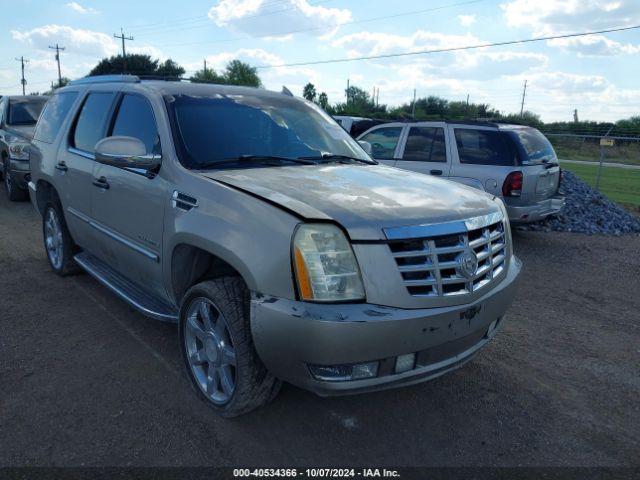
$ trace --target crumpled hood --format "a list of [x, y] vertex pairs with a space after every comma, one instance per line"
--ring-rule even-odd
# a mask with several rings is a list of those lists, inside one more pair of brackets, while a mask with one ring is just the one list
[[323, 164], [323, 165], [252, 168], [203, 172], [205, 177], [215, 180], [265, 199], [310, 220], [334, 220], [347, 229], [352, 240], [384, 240], [383, 228], [445, 222], [459, 220], [500, 211], [498, 203], [493, 201], [492, 196], [467, 186], [421, 174], [379, 165]]

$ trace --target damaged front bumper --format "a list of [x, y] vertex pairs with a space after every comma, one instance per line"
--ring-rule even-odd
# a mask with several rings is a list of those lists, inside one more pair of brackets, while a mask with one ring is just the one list
[[[460, 366], [472, 358], [496, 333], [504, 322], [504, 314], [514, 298], [516, 281], [522, 264], [514, 255], [509, 263], [507, 274], [503, 280], [475, 302], [464, 305], [426, 309], [403, 309], [364, 304], [314, 304], [253, 294], [251, 305], [251, 328], [256, 349], [265, 365], [276, 377], [321, 395], [335, 395], [356, 393], [419, 383], [439, 376]], [[331, 380], [317, 374], [317, 367], [338, 371], [356, 365], [369, 365], [369, 378], [337, 378]], [[402, 369], [397, 367], [403, 361]]]

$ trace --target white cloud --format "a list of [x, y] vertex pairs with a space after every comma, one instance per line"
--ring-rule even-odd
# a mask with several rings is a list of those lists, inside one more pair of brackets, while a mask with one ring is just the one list
[[469, 27], [470, 26], [476, 22], [476, 18], [475, 15], [458, 15], [458, 19], [461, 25], [465, 27]]
[[538, 0], [534, 2], [529, 0], [511, 0], [501, 5], [508, 27], [529, 27], [537, 34], [543, 34], [563, 33], [603, 28], [634, 25], [640, 21], [640, 10], [637, 6], [637, 0]]
[[78, 3], [74, 1], [74, 2], [67, 3], [66, 6], [77, 13], [82, 14], [98, 14], [99, 12], [95, 9], [91, 7], [85, 7]]
[[630, 55], [640, 53], [640, 45], [634, 45], [629, 43], [625, 44], [612, 40], [602, 35], [592, 35], [584, 37], [578, 37], [550, 40], [547, 45], [559, 47], [566, 51], [576, 52], [581, 57], [613, 56], [618, 55]]
[[[266, 0], [220, 0], [218, 4], [211, 8], [208, 15], [218, 26], [230, 26], [249, 35], [257, 37], [266, 36], [274, 37], [283, 36], [295, 31], [310, 30], [309, 34], [319, 37], [328, 37], [334, 34], [341, 24], [348, 22], [352, 18], [350, 10], [345, 9], [329, 8], [309, 4], [307, 0], [284, 0], [276, 4], [272, 1]], [[275, 12], [279, 15], [274, 17]]]
[[116, 54], [118, 50], [118, 46], [112, 37], [104, 33], [81, 29], [77, 29], [67, 26], [51, 24], [29, 30], [24, 32], [13, 30], [11, 31], [13, 39], [23, 42], [37, 49], [47, 50], [51, 42], [55, 41], [65, 46], [67, 50], [75, 53], [98, 56], [110, 56]]

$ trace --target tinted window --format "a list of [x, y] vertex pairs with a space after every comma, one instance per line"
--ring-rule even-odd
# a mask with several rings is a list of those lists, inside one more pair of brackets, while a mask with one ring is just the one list
[[357, 143], [319, 107], [284, 95], [240, 94], [223, 96], [213, 93], [210, 97], [182, 95], [168, 96], [166, 100], [181, 161], [189, 168], [210, 167], [217, 162], [233, 160], [245, 155], [265, 155], [291, 158], [304, 157], [319, 157], [325, 154], [343, 155], [369, 161], [368, 157]]
[[460, 129], [455, 129], [455, 134], [460, 162], [464, 164], [494, 165], [511, 166], [517, 164], [517, 155], [515, 151], [502, 133], [498, 131], [488, 130]]
[[48, 101], [41, 115], [36, 128], [34, 139], [49, 143], [52, 143], [55, 139], [78, 94], [77, 92], [64, 92], [55, 95]]
[[46, 98], [40, 98], [36, 99], [30, 99], [10, 100], [8, 113], [7, 124], [12, 125], [35, 125], [42, 110], [47, 100]]
[[104, 137], [105, 127], [107, 117], [114, 95], [113, 93], [91, 93], [86, 99], [79, 116], [76, 125], [73, 138], [73, 146], [78, 149], [88, 152], [94, 153], [96, 143]]
[[403, 127], [389, 127], [387, 128], [381, 128], [364, 135], [360, 140], [369, 142], [372, 147], [372, 157], [380, 159], [393, 159], [394, 157], [396, 147]]
[[159, 137], [153, 112], [149, 102], [144, 98], [138, 95], [125, 95], [119, 107], [112, 131], [110, 136], [127, 136], [136, 138], [142, 141], [146, 147], [147, 153], [160, 153], [160, 148]]
[[402, 160], [434, 162], [446, 162], [446, 151], [444, 133], [444, 128], [424, 127], [412, 127], [409, 132]]
[[556, 154], [551, 144], [545, 136], [537, 130], [532, 128], [520, 128], [507, 131], [522, 147], [526, 155], [526, 163], [533, 164], [547, 162], [552, 162], [557, 160]]

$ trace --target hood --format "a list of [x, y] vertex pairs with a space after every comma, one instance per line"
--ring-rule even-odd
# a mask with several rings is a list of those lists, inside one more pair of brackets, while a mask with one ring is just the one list
[[215, 180], [264, 199], [309, 220], [334, 220], [345, 228], [353, 240], [384, 240], [383, 228], [455, 221], [500, 211], [500, 207], [488, 194], [457, 183], [403, 170], [378, 165], [324, 164], [320, 165], [221, 170], [202, 173], [205, 177]]
[[30, 141], [33, 137], [35, 130], [35, 125], [7, 125], [6, 130], [13, 135], [24, 138], [26, 140]]

